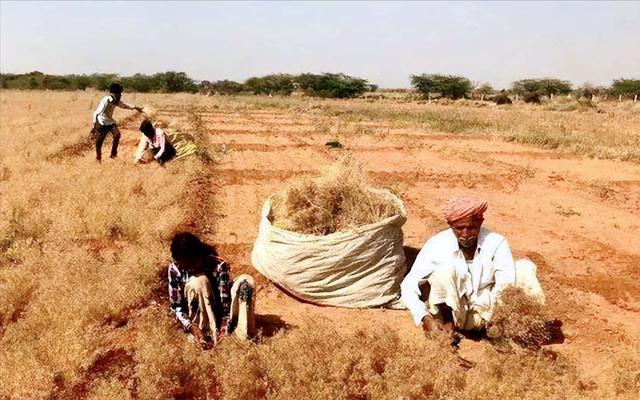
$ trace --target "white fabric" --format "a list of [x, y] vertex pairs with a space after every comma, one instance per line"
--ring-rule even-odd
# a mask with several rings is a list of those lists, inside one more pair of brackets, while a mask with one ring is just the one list
[[[494, 302], [490, 307], [480, 304], [471, 304], [466, 296], [458, 292], [456, 273], [455, 268], [451, 267], [436, 269], [428, 279], [430, 290], [427, 305], [431, 314], [438, 314], [437, 304], [445, 304], [451, 308], [455, 326], [463, 330], [475, 330], [482, 329], [491, 318]], [[536, 275], [536, 265], [529, 260], [523, 259], [515, 262], [516, 278], [515, 286], [523, 289], [526, 294], [532, 296], [542, 304], [544, 304], [544, 295]], [[499, 296], [496, 301], [500, 301]]]
[[[253, 279], [250, 275], [242, 274], [235, 278], [231, 291], [231, 306], [229, 318], [230, 323], [235, 326], [234, 334], [242, 339], [248, 339], [255, 335], [255, 304], [256, 298], [255, 284]], [[215, 314], [215, 300], [209, 279], [204, 274], [190, 277], [187, 281], [184, 289], [187, 300], [187, 304], [191, 304], [195, 299], [198, 303], [198, 310], [194, 313], [190, 306], [188, 308], [188, 317], [191, 323], [196, 324], [203, 332], [207, 331], [214, 335], [217, 329]], [[252, 289], [251, 301], [247, 304], [240, 300], [238, 293], [241, 283], [247, 283]]]
[[373, 190], [396, 204], [399, 214], [376, 223], [363, 226], [351, 231], [339, 232], [324, 236], [307, 235], [284, 230], [273, 226], [269, 220], [271, 198], [266, 201], [262, 211], [259, 233], [253, 248], [252, 259], [253, 266], [266, 277], [298, 298], [317, 304], [355, 308], [382, 306], [398, 298], [400, 282], [406, 270], [406, 264], [403, 246], [402, 226], [406, 221], [406, 212], [401, 200], [386, 190]]
[[505, 286], [515, 283], [516, 275], [514, 261], [508, 243], [504, 237], [485, 228], [481, 228], [478, 240], [478, 245], [471, 266], [468, 267], [464, 256], [458, 245], [457, 240], [452, 230], [448, 229], [439, 233], [428, 240], [419, 253], [410, 271], [401, 284], [401, 299], [410, 311], [417, 326], [427, 313], [427, 307], [424, 302], [420, 300], [421, 292], [419, 286], [426, 281], [436, 271], [442, 269], [455, 278], [454, 283], [457, 299], [466, 298], [466, 303], [460, 307], [460, 313], [457, 317], [461, 324], [466, 318], [466, 313], [472, 308], [488, 321], [491, 314], [491, 305], [495, 303], [497, 296]]
[[166, 140], [165, 135], [163, 130], [159, 128], [155, 128], [155, 134], [153, 139], [149, 139], [142, 133], [134, 158], [134, 162], [139, 162], [143, 157], [145, 152], [148, 147], [155, 149], [158, 148], [160, 149], [154, 157], [155, 160], [159, 159], [165, 151], [165, 146]]
[[185, 293], [187, 300], [187, 304], [190, 305], [195, 299], [198, 303], [198, 311], [194, 313], [189, 305], [188, 308], [188, 316], [191, 322], [196, 324], [203, 331], [208, 331], [214, 335], [217, 329], [214, 308], [215, 299], [212, 293], [212, 289], [208, 278], [204, 275], [193, 276], [188, 279], [185, 286]]
[[540, 303], [544, 305], [547, 302], [542, 288], [537, 277], [537, 267], [533, 262], [527, 259], [523, 259], [516, 261], [516, 285], [522, 289], [528, 295], [536, 299]]
[[[247, 274], [242, 274], [235, 278], [231, 291], [231, 303], [229, 320], [231, 325], [235, 326], [233, 333], [238, 337], [242, 339], [248, 339], [254, 336], [256, 332], [255, 309], [256, 294], [254, 278]], [[239, 294], [239, 288], [242, 283], [248, 284], [252, 290], [252, 294], [250, 302], [246, 303], [241, 300]]]
[[113, 112], [116, 106], [127, 109], [134, 109], [134, 107], [121, 101], [116, 102], [112, 94], [107, 96], [103, 97], [93, 115], [93, 123], [97, 122], [104, 126], [108, 126], [116, 124], [116, 122], [113, 118]]

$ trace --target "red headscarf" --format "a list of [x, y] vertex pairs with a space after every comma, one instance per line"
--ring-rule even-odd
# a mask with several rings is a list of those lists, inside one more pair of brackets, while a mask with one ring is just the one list
[[471, 195], [462, 195], [451, 199], [446, 203], [443, 209], [444, 215], [449, 224], [471, 217], [482, 216], [488, 207], [487, 202]]

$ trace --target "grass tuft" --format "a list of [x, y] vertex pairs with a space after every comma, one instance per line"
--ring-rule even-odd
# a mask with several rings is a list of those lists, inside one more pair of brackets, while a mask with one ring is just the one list
[[274, 225], [280, 228], [296, 232], [315, 235], [325, 235], [340, 231], [350, 230], [361, 226], [381, 221], [398, 213], [397, 207], [390, 200], [375, 192], [371, 192], [362, 167], [348, 159], [342, 159], [329, 168], [320, 176], [313, 178], [305, 178], [295, 181], [281, 194], [274, 196], [272, 204], [271, 220]]
[[512, 341], [525, 348], [534, 349], [538, 349], [546, 342], [551, 339], [548, 324], [549, 319], [542, 304], [526, 294], [521, 288], [513, 287], [507, 287], [501, 294], [491, 321], [488, 325], [487, 332], [492, 336], [501, 336]]

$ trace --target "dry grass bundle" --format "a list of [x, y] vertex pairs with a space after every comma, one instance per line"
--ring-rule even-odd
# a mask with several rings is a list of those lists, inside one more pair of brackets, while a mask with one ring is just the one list
[[317, 235], [325, 235], [340, 231], [350, 230], [360, 226], [377, 222], [397, 214], [398, 210], [395, 204], [380, 194], [370, 191], [362, 167], [350, 159], [346, 158], [340, 160], [319, 176], [314, 178], [307, 178], [295, 181], [281, 194], [274, 196], [272, 203], [271, 220], [274, 225], [280, 228], [301, 233]]
[[507, 287], [502, 293], [493, 315], [492, 319], [487, 328], [487, 331], [490, 336], [501, 336], [512, 341], [525, 348], [536, 349], [546, 342], [551, 339], [548, 327], [548, 318], [542, 304], [526, 294], [521, 288], [513, 287]]

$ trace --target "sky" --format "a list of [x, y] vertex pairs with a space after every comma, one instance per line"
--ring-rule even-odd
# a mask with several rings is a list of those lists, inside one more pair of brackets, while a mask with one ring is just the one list
[[245, 79], [270, 73], [339, 72], [364, 78], [383, 87], [409, 87], [411, 74], [436, 73], [463, 75], [475, 82], [488, 82], [497, 88], [508, 87], [512, 81], [523, 78], [552, 77], [569, 80], [578, 85], [587, 82], [609, 85], [615, 77], [640, 78], [640, 1], [620, 2], [450, 2], [55, 2], [19, 2], [0, 0], [0, 71], [4, 73], [23, 73], [36, 70], [51, 74], [89, 73], [148, 74], [172, 70], [181, 71], [198, 80]]

